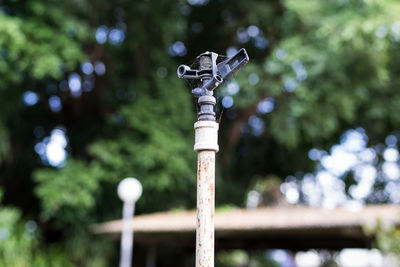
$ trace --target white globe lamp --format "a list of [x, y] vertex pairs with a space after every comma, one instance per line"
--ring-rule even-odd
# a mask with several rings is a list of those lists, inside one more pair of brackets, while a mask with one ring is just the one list
[[123, 202], [131, 203], [135, 203], [140, 197], [142, 194], [142, 187], [141, 183], [135, 178], [129, 177], [124, 179], [119, 183], [118, 188], [118, 195]]

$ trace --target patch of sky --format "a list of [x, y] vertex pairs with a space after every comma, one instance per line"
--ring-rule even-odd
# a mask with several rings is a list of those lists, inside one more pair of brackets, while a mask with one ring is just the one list
[[311, 206], [319, 206], [321, 202], [322, 197], [322, 193], [321, 186], [317, 183], [315, 178], [314, 175], [307, 173], [309, 174], [305, 174], [301, 182], [301, 191], [306, 202]]
[[90, 62], [86, 61], [81, 64], [81, 70], [84, 74], [89, 75], [93, 73], [94, 69], [93, 65]]
[[76, 73], [72, 73], [69, 75], [68, 82], [69, 88], [72, 96], [76, 98], [82, 95], [82, 88], [81, 79], [80, 75]]
[[275, 52], [275, 57], [276, 55], [277, 59], [282, 60], [286, 59], [287, 55], [286, 51], [283, 49], [279, 49]]
[[234, 46], [229, 46], [231, 47], [228, 47], [226, 51], [226, 55], [227, 57], [231, 57], [235, 55], [238, 51], [238, 48]]
[[37, 143], [35, 146], [35, 151], [41, 158], [44, 163], [56, 167], [60, 168], [60, 167], [64, 166], [67, 155], [66, 149], [68, 142], [64, 128], [60, 128], [56, 127], [51, 133], [49, 137], [44, 138], [42, 142]]
[[[396, 183], [400, 178], [400, 169], [398, 164], [399, 158], [399, 152], [396, 146], [397, 139], [393, 134], [386, 137], [386, 146], [367, 147], [368, 138], [363, 128], [347, 130], [342, 136], [339, 144], [332, 146], [329, 154], [322, 150], [312, 149], [309, 151], [308, 155], [311, 160], [318, 160], [319, 164], [315, 176], [311, 174], [307, 174], [303, 177], [301, 190], [307, 203], [311, 205], [321, 205], [325, 207], [332, 208], [338, 205], [343, 205], [350, 208], [361, 207], [368, 196], [373, 192], [375, 184], [377, 180]], [[400, 191], [395, 192], [393, 185], [387, 186], [388, 190], [380, 192], [374, 192], [375, 196], [383, 201], [388, 196], [392, 202], [400, 201]], [[357, 183], [350, 186], [349, 193], [353, 200], [346, 197], [342, 179], [347, 172], [352, 172]], [[384, 162], [377, 167], [378, 154], [382, 153]], [[313, 197], [313, 195], [322, 195], [319, 197]], [[319, 193], [318, 188], [321, 188], [321, 194]]]
[[299, 84], [300, 84], [298, 80], [293, 78], [287, 78], [289, 79], [285, 79], [284, 82], [283, 86], [285, 91], [289, 92], [293, 92], [298, 88]]
[[300, 251], [295, 254], [295, 259], [296, 265], [293, 266], [304, 267], [317, 266], [321, 266], [321, 257], [318, 252], [311, 250], [307, 251]]
[[32, 91], [27, 91], [23, 93], [22, 98], [24, 103], [28, 106], [32, 106], [36, 104], [38, 102], [39, 98], [38, 94]]
[[8, 228], [2, 227], [4, 228], [0, 228], [0, 240], [5, 240], [10, 236], [10, 232]]
[[106, 67], [104, 63], [100, 61], [97, 61], [94, 66], [94, 70], [96, 74], [100, 76], [105, 74], [106, 70]]
[[208, 0], [187, 0], [188, 3], [193, 6], [201, 6], [205, 5], [210, 1]]
[[314, 148], [310, 150], [309, 149], [308, 156], [309, 158], [314, 161], [320, 160], [321, 158], [327, 154], [325, 151]]
[[264, 37], [262, 32], [257, 25], [251, 25], [246, 28], [242, 27], [238, 28], [236, 34], [237, 40], [241, 43], [245, 43], [249, 41], [250, 40], [252, 40], [254, 46], [259, 49], [265, 49], [268, 45], [268, 40]]
[[317, 183], [321, 186], [322, 194], [323, 198], [321, 200], [321, 206], [329, 209], [333, 208], [342, 203], [346, 200], [346, 196], [344, 192], [345, 187], [344, 182], [333, 175], [329, 172], [325, 171], [321, 171], [317, 173], [316, 178]]
[[227, 94], [231, 95], [235, 95], [240, 91], [240, 87], [238, 83], [234, 80], [233, 79], [229, 81], [228, 82], [226, 86], [226, 90]]
[[236, 33], [237, 38], [240, 43], [245, 43], [249, 41], [250, 40], [250, 36], [249, 36], [246, 28], [241, 27], [239, 28], [238, 29]]
[[376, 177], [377, 172], [374, 166], [368, 165], [358, 165], [354, 170], [355, 177], [358, 182], [358, 184], [350, 186], [349, 191], [350, 195], [355, 199], [357, 200], [361, 200], [365, 198], [371, 193]]
[[383, 153], [383, 157], [385, 161], [390, 162], [394, 162], [398, 161], [399, 157], [399, 151], [397, 149], [389, 147], [388, 149], [387, 147]]
[[393, 135], [390, 135], [386, 137], [385, 140], [386, 145], [390, 147], [393, 146], [395, 146], [397, 143], [397, 137]]
[[292, 67], [296, 74], [296, 76], [297, 80], [302, 81], [304, 81], [307, 77], [307, 72], [304, 66], [300, 60], [296, 60], [292, 63]]
[[125, 38], [125, 34], [123, 30], [116, 28], [114, 28], [110, 30], [109, 35], [108, 34], [110, 44], [115, 45], [117, 45], [123, 42]]
[[248, 82], [252, 85], [256, 85], [259, 81], [259, 76], [255, 73], [253, 73], [249, 75], [248, 78]]
[[247, 32], [248, 36], [253, 37], [253, 38], [259, 35], [260, 31], [258, 27], [254, 25], [250, 25], [247, 29]]
[[263, 100], [258, 103], [257, 108], [258, 113], [263, 115], [264, 114], [272, 112], [275, 106], [275, 101], [273, 98], [269, 97], [265, 98]]
[[293, 181], [287, 181], [289, 182], [282, 183], [280, 187], [280, 191], [285, 195], [286, 199], [286, 201], [290, 204], [295, 204], [299, 202], [300, 196], [298, 185]]
[[388, 30], [386, 26], [381, 26], [377, 28], [375, 32], [375, 35], [379, 38], [385, 38], [387, 35], [388, 34]]
[[95, 34], [96, 41], [100, 44], [104, 44], [107, 40], [108, 32], [109, 31], [107, 27], [103, 25], [99, 27], [98, 27]]
[[365, 148], [357, 154], [359, 160], [362, 162], [370, 164], [375, 164], [377, 159], [376, 155], [376, 151], [372, 148]]
[[366, 148], [367, 142], [368, 142], [368, 138], [366, 134], [364, 129], [360, 128], [356, 128], [358, 129], [346, 131], [341, 137], [341, 144], [344, 149], [349, 152], [358, 152]]
[[400, 41], [400, 21], [398, 21], [394, 22], [391, 26], [391, 32], [394, 39], [398, 42]]
[[343, 175], [343, 174], [351, 168], [358, 162], [357, 159], [356, 155], [352, 153], [347, 151], [343, 146], [339, 145], [335, 145], [331, 148], [331, 152], [330, 155], [325, 156], [321, 159], [321, 163], [324, 168], [333, 174], [339, 176]]
[[261, 50], [266, 48], [267, 47], [269, 43], [267, 39], [263, 36], [258, 36], [253, 39], [253, 43], [256, 48], [261, 49]]
[[227, 109], [231, 108], [233, 106], [234, 102], [233, 98], [230, 96], [225, 96], [223, 97], [221, 102], [223, 107]]
[[59, 96], [55, 95], [49, 97], [48, 101], [50, 109], [54, 112], [58, 112], [61, 111], [62, 107], [61, 100]]
[[174, 56], [182, 56], [186, 55], [187, 51], [185, 44], [181, 41], [177, 41], [171, 45], [168, 49], [168, 51], [169, 55]]
[[390, 180], [398, 180], [400, 177], [400, 170], [398, 164], [393, 162], [384, 162], [382, 165], [382, 169], [386, 178]]
[[246, 208], [250, 209], [254, 209], [255, 208], [259, 205], [261, 198], [261, 194], [255, 190], [251, 190], [248, 194], [246, 204]]
[[251, 127], [251, 131], [254, 136], [260, 136], [264, 131], [264, 121], [260, 118], [254, 115], [253, 115], [249, 117], [248, 122], [249, 126]]
[[281, 249], [273, 249], [275, 250], [271, 250], [268, 252], [268, 256], [279, 264], [279, 266], [295, 266], [295, 264], [293, 261], [293, 259], [289, 252]]
[[387, 192], [391, 201], [392, 202], [397, 204], [400, 203], [400, 184], [392, 181], [388, 183], [387, 184], [385, 187], [385, 192]]

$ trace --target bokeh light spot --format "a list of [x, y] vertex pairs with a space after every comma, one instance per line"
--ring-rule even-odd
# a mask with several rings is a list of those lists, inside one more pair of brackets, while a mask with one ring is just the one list
[[88, 75], [92, 74], [94, 69], [92, 64], [89, 62], [83, 62], [81, 65], [81, 69], [84, 74]]
[[186, 55], [187, 51], [187, 50], [183, 42], [179, 41], [176, 41], [175, 43], [171, 45], [168, 49], [168, 53], [172, 56], [182, 56]]
[[257, 106], [257, 110], [260, 114], [264, 114], [269, 113], [274, 110], [275, 103], [274, 99], [270, 97], [268, 97], [259, 102]]
[[109, 34], [109, 38], [110, 42], [112, 45], [116, 45], [122, 43], [125, 38], [125, 34], [123, 30], [114, 28], [116, 29], [112, 29]]
[[287, 55], [286, 51], [283, 49], [278, 49], [275, 54], [275, 55], [279, 60], [283, 60], [286, 59]]
[[73, 97], [78, 97], [82, 94], [81, 85], [81, 79], [80, 75], [76, 73], [71, 73], [68, 80], [68, 86], [69, 84], [70, 91]]
[[260, 31], [258, 27], [254, 25], [252, 25], [247, 28], [247, 32], [248, 36], [253, 37], [253, 38], [259, 35]]
[[96, 74], [100, 76], [105, 74], [106, 70], [106, 67], [104, 63], [100, 61], [99, 61], [95, 63], [95, 65], [94, 69]]
[[39, 97], [35, 92], [31, 91], [26, 91], [23, 95], [22, 97], [25, 104], [29, 106], [33, 106], [34, 105], [38, 102], [39, 98]]
[[103, 44], [107, 41], [108, 29], [105, 25], [98, 27], [95, 34], [96, 40], [99, 44]]
[[388, 31], [387, 27], [383, 26], [381, 26], [377, 28], [375, 32], [375, 35], [379, 38], [385, 38], [388, 33]]
[[259, 81], [259, 76], [255, 73], [253, 73], [249, 75], [248, 80], [251, 85], [256, 85]]
[[222, 105], [224, 108], [228, 108], [227, 109], [232, 107], [234, 103], [234, 101], [232, 97], [230, 96], [226, 96], [224, 97], [223, 97], [222, 101]]
[[50, 97], [48, 101], [50, 109], [54, 112], [58, 112], [61, 111], [62, 107], [61, 100], [58, 96], [54, 95]]
[[232, 81], [228, 82], [227, 87], [227, 92], [229, 95], [233, 95], [237, 94], [240, 90], [239, 84], [234, 80], [230, 80]]

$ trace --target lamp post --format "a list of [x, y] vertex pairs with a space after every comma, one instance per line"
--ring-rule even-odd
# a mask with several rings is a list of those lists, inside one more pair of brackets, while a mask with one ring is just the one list
[[135, 203], [140, 197], [142, 193], [142, 188], [141, 184], [137, 179], [128, 177], [124, 179], [119, 183], [118, 188], [118, 195], [123, 202], [123, 226], [121, 239], [120, 262], [120, 267], [130, 267], [132, 262], [133, 246], [133, 229], [132, 220], [134, 213]]
[[188, 66], [184, 65], [180, 65], [177, 70], [178, 77], [197, 81], [197, 86], [192, 90], [192, 94], [198, 99], [199, 110], [198, 115], [198, 121], [194, 124], [195, 132], [195, 138], [194, 151], [198, 153], [197, 174], [197, 209], [196, 232], [196, 267], [214, 267], [214, 228], [215, 206], [215, 153], [219, 151], [218, 140], [218, 131], [219, 125], [216, 121], [214, 109], [216, 102], [213, 92], [224, 80], [247, 64], [249, 60], [246, 50], [242, 48], [233, 56], [227, 59], [213, 52], [207, 52], [200, 54], [197, 58], [199, 69], [192, 69]]

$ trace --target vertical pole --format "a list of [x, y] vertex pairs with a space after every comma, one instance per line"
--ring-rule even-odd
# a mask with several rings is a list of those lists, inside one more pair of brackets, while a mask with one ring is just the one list
[[123, 207], [123, 226], [121, 240], [120, 263], [120, 267], [131, 267], [132, 260], [133, 238], [133, 231], [132, 220], [134, 212], [134, 203], [126, 202], [124, 202]]
[[[214, 228], [215, 206], [215, 153], [219, 150], [218, 143], [218, 125], [215, 121], [214, 107], [216, 102], [212, 90], [204, 90], [204, 95], [200, 96], [198, 100], [200, 111], [198, 114], [198, 121], [194, 124], [195, 132], [195, 142], [194, 149], [198, 154], [197, 179], [197, 210], [196, 233], [196, 267], [214, 267]], [[201, 70], [211, 70], [213, 66], [211, 55], [206, 53], [199, 57]], [[201, 80], [204, 86], [212, 77], [206, 77]]]
[[215, 202], [215, 155], [219, 148], [217, 143], [218, 133], [218, 123], [211, 121], [199, 121], [194, 124], [195, 130], [195, 144], [194, 149], [198, 154], [197, 179], [197, 210], [196, 233], [196, 267], [214, 267], [214, 232]]
[[213, 52], [206, 52], [201, 54], [196, 58], [199, 62], [199, 70], [192, 69], [185, 65], [180, 65], [177, 70], [178, 78], [199, 79], [200, 83], [192, 90], [192, 94], [198, 99], [199, 112], [198, 113], [198, 121], [194, 124], [195, 132], [195, 141], [194, 150], [198, 153], [197, 180], [197, 211], [196, 234], [196, 267], [214, 267], [214, 236], [215, 190], [215, 153], [219, 151], [218, 142], [218, 123], [216, 123], [214, 108], [216, 104], [216, 100], [213, 94], [213, 90], [229, 76], [244, 66], [249, 60], [248, 55], [243, 47], [232, 57], [217, 64], [220, 55]]
[[156, 267], [156, 256], [157, 258], [156, 248], [155, 246], [151, 246], [147, 248], [146, 263], [146, 267]]

